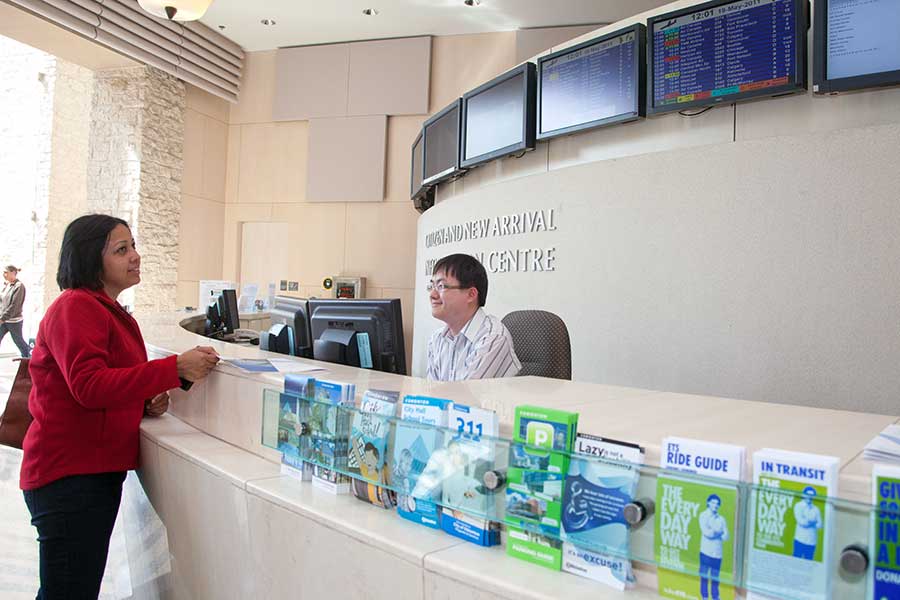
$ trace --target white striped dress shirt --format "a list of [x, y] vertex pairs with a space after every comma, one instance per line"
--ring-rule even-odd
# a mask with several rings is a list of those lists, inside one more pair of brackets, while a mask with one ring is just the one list
[[487, 314], [480, 306], [471, 319], [454, 338], [447, 325], [433, 334], [428, 343], [428, 363], [427, 376], [428, 380], [449, 381], [505, 377], [515, 376], [521, 370], [521, 364], [516, 356], [510, 334], [499, 318]]

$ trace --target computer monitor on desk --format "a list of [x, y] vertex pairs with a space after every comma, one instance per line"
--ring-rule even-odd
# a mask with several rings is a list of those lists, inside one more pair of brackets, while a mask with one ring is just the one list
[[207, 307], [206, 316], [205, 333], [206, 337], [221, 339], [225, 336], [234, 334], [240, 325], [236, 292], [232, 289], [227, 289], [222, 291], [218, 298]]
[[309, 303], [310, 329], [313, 342], [314, 359], [403, 375], [407, 374], [400, 299], [310, 299]]
[[300, 357], [312, 358], [313, 356], [309, 325], [309, 316], [308, 303], [306, 299], [283, 296], [276, 296], [274, 304], [269, 311], [271, 323], [271, 328], [266, 332], [262, 332], [260, 344], [262, 349]]

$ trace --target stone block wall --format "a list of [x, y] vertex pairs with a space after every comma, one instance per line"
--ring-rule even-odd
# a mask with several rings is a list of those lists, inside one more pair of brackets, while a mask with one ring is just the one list
[[45, 309], [60, 294], [55, 279], [64, 228], [77, 216], [95, 211], [116, 215], [131, 223], [142, 257], [142, 285], [123, 294], [119, 300], [139, 311], [172, 310], [175, 306], [179, 252], [179, 237], [186, 87], [177, 79], [147, 66], [94, 72], [9, 39], [0, 36], [0, 182], [0, 263], [20, 266], [28, 292], [25, 333], [33, 338]]
[[130, 223], [142, 257], [142, 283], [137, 290], [127, 290], [120, 298], [121, 302], [141, 312], [167, 310], [175, 308], [177, 275], [183, 140], [185, 99], [184, 85], [174, 78], [148, 66], [98, 72], [95, 77], [91, 119], [90, 152], [87, 168], [87, 186], [90, 211], [114, 214]]
[[183, 171], [184, 122], [186, 96], [184, 83], [160, 70], [145, 68], [147, 89], [142, 117], [142, 138], [141, 181], [139, 196], [140, 210], [136, 222], [142, 245], [142, 284], [134, 306], [143, 313], [173, 310], [176, 306], [179, 254], [179, 230], [181, 219], [181, 187]]

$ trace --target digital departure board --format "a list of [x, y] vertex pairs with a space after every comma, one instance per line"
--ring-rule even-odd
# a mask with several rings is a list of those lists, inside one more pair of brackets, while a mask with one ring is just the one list
[[538, 59], [538, 139], [545, 139], [586, 129], [637, 119], [644, 115], [644, 89], [646, 28], [639, 24], [562, 50]]
[[647, 113], [657, 113], [805, 90], [807, 10], [806, 0], [745, 0], [726, 2], [717, 0], [682, 10], [653, 17], [648, 22], [650, 62], [650, 100]]
[[815, 7], [816, 26], [814, 36], [815, 61], [813, 90], [818, 93], [829, 93], [900, 84], [900, 0], [817, 0]]

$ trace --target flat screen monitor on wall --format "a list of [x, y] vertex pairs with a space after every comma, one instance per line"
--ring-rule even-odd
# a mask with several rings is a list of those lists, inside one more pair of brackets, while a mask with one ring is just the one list
[[646, 28], [641, 23], [556, 52], [538, 59], [538, 80], [537, 139], [545, 139], [602, 126], [635, 120], [645, 115], [645, 76]]
[[815, 0], [813, 92], [825, 94], [895, 85], [900, 84], [900, 0]]
[[309, 299], [310, 321], [314, 359], [380, 371], [406, 375], [405, 345], [402, 326], [401, 304], [399, 299]]
[[462, 101], [461, 152], [460, 165], [466, 169], [492, 160], [533, 149], [535, 144], [536, 71], [535, 64], [527, 62], [464, 94]]
[[808, 0], [743, 0], [735, 1], [715, 0], [688, 8], [652, 17], [648, 22], [648, 115], [798, 92], [806, 89], [806, 56], [808, 20]]
[[423, 128], [424, 148], [424, 160], [423, 183], [427, 185], [431, 185], [451, 178], [461, 173], [459, 162], [459, 151], [461, 108], [461, 99], [457, 99], [424, 122]]
[[423, 183], [424, 159], [424, 146], [422, 132], [420, 131], [413, 143], [411, 149], [411, 168], [410, 191], [410, 198], [414, 199], [420, 196], [425, 190]]

